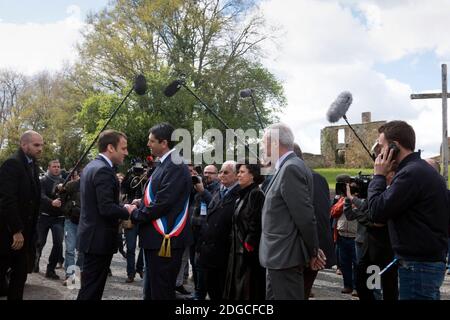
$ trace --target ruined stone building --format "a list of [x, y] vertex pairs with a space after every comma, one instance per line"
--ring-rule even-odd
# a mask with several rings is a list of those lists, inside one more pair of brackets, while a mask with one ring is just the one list
[[[373, 162], [349, 126], [347, 124], [343, 125], [326, 127], [321, 130], [321, 160], [323, 167], [336, 167], [359, 168], [373, 168]], [[378, 128], [387, 121], [381, 121], [371, 122], [371, 112], [364, 112], [362, 115], [362, 123], [358, 124], [350, 123], [369, 150], [371, 148], [378, 137]]]

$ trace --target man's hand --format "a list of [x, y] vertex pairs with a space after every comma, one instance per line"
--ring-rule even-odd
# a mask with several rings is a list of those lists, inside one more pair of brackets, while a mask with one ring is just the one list
[[136, 205], [125, 204], [124, 207], [126, 209], [127, 209], [129, 215], [131, 215], [132, 212], [136, 209], [137, 209]]
[[131, 204], [131, 205], [135, 205], [135, 206], [139, 207], [141, 203], [141, 199], [134, 199]]
[[324, 269], [326, 262], [326, 257], [324, 253], [321, 249], [318, 249], [318, 254], [316, 257], [312, 257], [310, 263], [310, 268], [313, 270], [319, 270]]
[[24, 238], [21, 232], [18, 232], [13, 235], [13, 242], [11, 248], [14, 250], [20, 250], [23, 246], [24, 242]]
[[204, 186], [202, 182], [198, 183], [194, 185], [194, 189], [199, 193], [200, 193], [200, 194], [204, 192]]
[[60, 199], [56, 199], [52, 201], [51, 204], [53, 207], [57, 207], [57, 208], [61, 207], [61, 201]]
[[351, 201], [353, 198], [353, 197], [350, 190], [350, 184], [348, 183], [346, 183], [346, 194], [347, 198]]
[[392, 160], [394, 151], [393, 149], [389, 149], [386, 145], [382, 150], [382, 151], [378, 156], [375, 161], [374, 168], [374, 174], [377, 175], [381, 175], [386, 176], [392, 169], [394, 162], [394, 160]]

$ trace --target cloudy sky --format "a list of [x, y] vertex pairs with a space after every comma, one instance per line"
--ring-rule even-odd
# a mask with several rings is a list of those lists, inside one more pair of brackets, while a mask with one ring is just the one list
[[[328, 108], [340, 92], [347, 90], [353, 94], [354, 100], [347, 115], [351, 123], [360, 123], [362, 111], [372, 111], [372, 120], [405, 120], [412, 124], [417, 133], [417, 148], [423, 150], [425, 157], [438, 154], [442, 137], [441, 100], [409, 100], [410, 93], [437, 92], [441, 90], [441, 64], [450, 62], [450, 0], [262, 0], [261, 7], [270, 25], [276, 25], [281, 31], [275, 43], [267, 43], [264, 63], [283, 82], [288, 100], [288, 106], [280, 118], [294, 129], [297, 140], [306, 152], [320, 153], [320, 129], [327, 125], [325, 115]], [[74, 44], [80, 40], [79, 30], [83, 27], [85, 15], [89, 12], [98, 10], [107, 4], [107, 0], [0, 0], [0, 68], [8, 67], [30, 74], [44, 69], [57, 71], [66, 61], [71, 62], [76, 59]]]

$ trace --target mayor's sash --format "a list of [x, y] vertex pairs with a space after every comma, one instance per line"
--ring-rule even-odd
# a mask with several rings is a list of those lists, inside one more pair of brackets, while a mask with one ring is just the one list
[[[177, 215], [174, 227], [169, 233], [167, 219], [165, 216], [160, 218], [156, 220], [152, 220], [152, 223], [157, 232], [163, 236], [163, 241], [158, 256], [170, 258], [171, 256], [171, 238], [179, 235], [183, 230], [186, 224], [188, 216], [189, 196], [183, 208], [183, 210]], [[144, 203], [146, 207], [149, 207], [151, 203], [154, 203], [154, 195], [152, 189], [152, 178], [151, 176], [144, 194]]]

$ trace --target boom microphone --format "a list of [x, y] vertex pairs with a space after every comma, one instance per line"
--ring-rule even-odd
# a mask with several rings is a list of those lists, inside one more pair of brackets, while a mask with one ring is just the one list
[[183, 84], [184, 83], [183, 80], [177, 79], [167, 86], [165, 90], [164, 91], [164, 95], [167, 97], [171, 97], [173, 96], [179, 91]]
[[339, 95], [336, 100], [332, 103], [327, 113], [327, 120], [332, 123], [336, 122], [344, 116], [348, 110], [352, 102], [352, 95], [349, 91], [345, 91], [340, 94]]
[[241, 98], [247, 98], [252, 96], [253, 94], [253, 89], [247, 88], [249, 89], [244, 89], [239, 92]]
[[135, 78], [134, 91], [139, 95], [143, 95], [146, 93], [147, 89], [147, 85], [146, 78], [143, 76], [145, 75], [140, 74]]
[[373, 153], [371, 153], [357, 133], [347, 120], [346, 114], [352, 102], [352, 96], [350, 92], [345, 91], [340, 94], [337, 98], [331, 105], [327, 113], [327, 117], [328, 121], [333, 123], [338, 121], [339, 119], [343, 118], [360, 142], [373, 161], [375, 161], [375, 157]]

